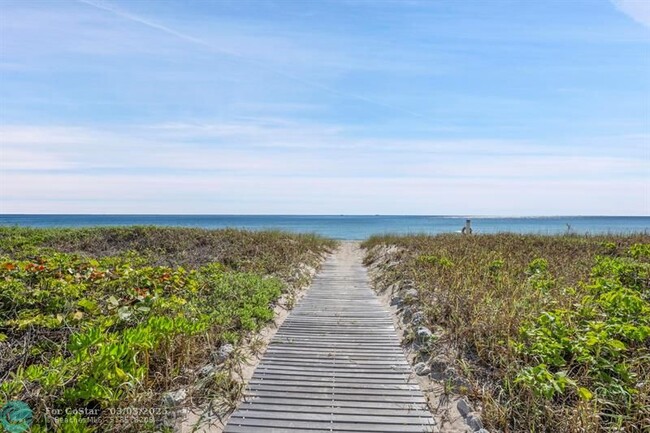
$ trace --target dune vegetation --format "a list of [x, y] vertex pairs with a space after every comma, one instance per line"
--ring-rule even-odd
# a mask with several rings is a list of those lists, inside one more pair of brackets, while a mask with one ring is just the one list
[[383, 286], [409, 282], [419, 291], [414, 305], [424, 313], [426, 327], [436, 330], [433, 352], [449, 346], [456, 348], [458, 370], [473, 384], [466, 391], [467, 397], [482, 409], [483, 424], [491, 431], [514, 432], [650, 432], [650, 235], [548, 236], [506, 234], [462, 236], [449, 234], [436, 236], [375, 236], [364, 243], [368, 251], [367, 262], [371, 262], [393, 245], [394, 258], [380, 272]]
[[[300, 235], [269, 231], [214, 230], [142, 227], [121, 228], [53, 229], [0, 228], [0, 407], [7, 401], [22, 400], [34, 410], [33, 432], [147, 431], [164, 430], [164, 423], [183, 402], [233, 404], [242, 390], [230, 371], [242, 362], [237, 344], [266, 325], [274, 316], [273, 309], [281, 295], [291, 296], [295, 289], [306, 284], [311, 276], [307, 269], [318, 266], [324, 252], [333, 247], [334, 242], [314, 235]], [[192, 393], [190, 385], [203, 381], [200, 393]]]

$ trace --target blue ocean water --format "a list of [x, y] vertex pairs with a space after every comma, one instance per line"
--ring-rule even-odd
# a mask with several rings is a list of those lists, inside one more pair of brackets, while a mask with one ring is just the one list
[[397, 233], [397, 234], [458, 232], [463, 226], [466, 218], [471, 218], [474, 233], [490, 233], [505, 232], [547, 234], [565, 233], [569, 229], [575, 233], [613, 233], [650, 232], [650, 217], [611, 217], [589, 216], [533, 217], [476, 217], [454, 216], [337, 216], [297, 215], [30, 215], [0, 215], [0, 226], [65, 227], [149, 225], [212, 228], [236, 227], [255, 230], [266, 229], [278, 229], [295, 232], [316, 233], [337, 239], [356, 240], [364, 239], [374, 234]]

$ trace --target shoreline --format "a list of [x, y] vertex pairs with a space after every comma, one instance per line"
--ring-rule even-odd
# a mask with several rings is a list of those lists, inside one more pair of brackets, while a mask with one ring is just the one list
[[[376, 235], [412, 235], [416, 234], [431, 235], [459, 233], [465, 224], [466, 217], [424, 216], [383, 216], [253, 215], [21, 215], [13, 216], [0, 214], [0, 227], [69, 229], [73, 228], [120, 227], [142, 226], [149, 227], [173, 227], [212, 230], [230, 229], [259, 231], [276, 230], [294, 233], [313, 233], [333, 239], [362, 241]], [[650, 216], [590, 216], [586, 217], [489, 217], [471, 218], [471, 225], [474, 234], [487, 234], [510, 233], [551, 236], [567, 234], [585, 236], [611, 235], [650, 232]]]

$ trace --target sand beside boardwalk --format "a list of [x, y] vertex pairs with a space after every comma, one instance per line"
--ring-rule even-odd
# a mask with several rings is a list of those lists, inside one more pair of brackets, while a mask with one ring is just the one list
[[[424, 392], [430, 409], [438, 426], [442, 427], [444, 432], [459, 433], [467, 431], [467, 426], [456, 408], [456, 399], [446, 397], [442, 386], [426, 377], [413, 375]], [[268, 345], [282, 324], [292, 311], [286, 309], [286, 304], [282, 303], [275, 308], [275, 318], [273, 323], [266, 327], [256, 336], [257, 340], [262, 342], [264, 347], [257, 355], [251, 355], [247, 364], [242, 367], [241, 380], [247, 384], [253, 375], [256, 368], [262, 359]], [[337, 265], [343, 268], [348, 268], [357, 266], [364, 261], [365, 253], [358, 241], [342, 241], [338, 249], [334, 252]], [[189, 432], [222, 433], [228, 418], [224, 418], [223, 423], [212, 419], [210, 424], [206, 423], [197, 429], [195, 424], [200, 421], [201, 409], [195, 408], [182, 423], [180, 431]], [[386, 310], [390, 312], [396, 333], [400, 340], [403, 340], [405, 331], [395, 308], [390, 305], [390, 294], [377, 295]], [[405, 356], [411, 365], [414, 363], [415, 355], [405, 350]], [[296, 294], [296, 301], [303, 297], [307, 290], [303, 290]]]
[[[299, 303], [310, 286], [307, 286], [290, 294], [285, 295], [278, 300], [278, 304], [274, 309], [274, 319], [258, 333], [252, 336], [239, 347], [246, 356], [247, 362], [241, 365], [241, 369], [238, 373], [239, 379], [244, 385], [248, 384], [271, 341], [290, 313], [292, 308]], [[185, 417], [179, 421], [176, 427], [176, 431], [183, 433], [222, 433], [230, 413], [225, 415], [222, 419], [210, 412], [209, 408], [197, 406], [188, 408]], [[308, 267], [307, 271], [313, 276], [317, 273], [318, 269]], [[250, 351], [251, 343], [255, 344], [257, 352]], [[237, 402], [237, 407], [241, 404], [243, 400]], [[358, 241], [352, 243], [359, 245]]]

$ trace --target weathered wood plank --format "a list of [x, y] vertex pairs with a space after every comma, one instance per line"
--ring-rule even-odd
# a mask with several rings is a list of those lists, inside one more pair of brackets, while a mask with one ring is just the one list
[[403, 433], [435, 431], [435, 423], [402, 351], [390, 317], [368, 285], [367, 272], [358, 259], [353, 265], [339, 257], [340, 253], [335, 253], [326, 262], [305, 296], [278, 331], [248, 385], [245, 401], [231, 417], [225, 428], [224, 433], [368, 432]]

